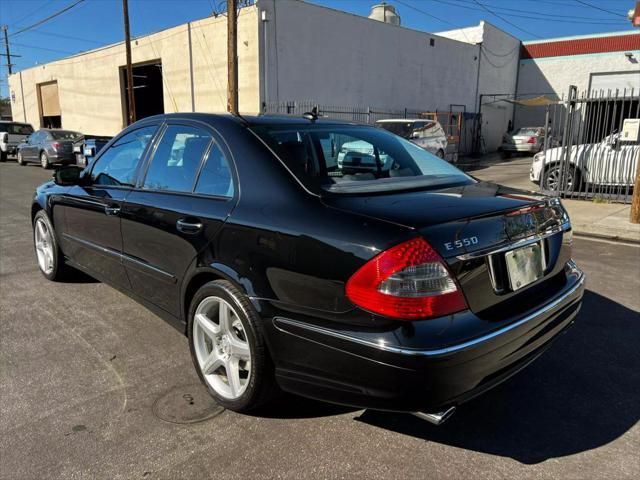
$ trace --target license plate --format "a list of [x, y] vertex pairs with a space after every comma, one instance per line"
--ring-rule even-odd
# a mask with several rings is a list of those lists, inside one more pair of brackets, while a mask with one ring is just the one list
[[511, 289], [514, 291], [518, 290], [530, 284], [543, 277], [545, 268], [545, 261], [544, 250], [541, 242], [515, 249], [506, 253], [505, 258], [510, 285]]

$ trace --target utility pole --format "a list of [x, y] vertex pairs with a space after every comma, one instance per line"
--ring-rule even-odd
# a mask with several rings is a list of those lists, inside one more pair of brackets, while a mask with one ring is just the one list
[[13, 55], [10, 53], [10, 49], [8, 37], [8, 29], [7, 25], [3, 25], [2, 29], [4, 34], [5, 52], [4, 54], [0, 53], [1, 56], [6, 56], [7, 60], [7, 65], [9, 76], [13, 73], [11, 57], [19, 57], [19, 55]]
[[228, 44], [227, 48], [228, 52], [228, 98], [227, 111], [233, 114], [238, 114], [238, 76], [237, 53], [237, 0], [227, 0], [227, 16]]
[[[630, 222], [634, 224], [640, 224], [640, 151], [637, 152], [637, 164], [635, 182], [630, 213]], [[635, 28], [640, 28], [640, 1], [637, 1], [634, 10], [630, 10], [628, 16]]]
[[129, 23], [128, 4], [128, 0], [123, 0], [124, 34], [125, 32], [126, 63], [127, 89], [128, 120], [128, 124], [133, 124], [136, 120], [136, 115], [135, 108], [133, 76], [131, 54], [130, 30]]

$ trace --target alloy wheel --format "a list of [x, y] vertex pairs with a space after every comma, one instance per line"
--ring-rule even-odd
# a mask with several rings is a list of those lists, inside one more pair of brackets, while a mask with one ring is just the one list
[[42, 168], [48, 168], [49, 164], [48, 159], [46, 153], [42, 152], [40, 157], [41, 163]]
[[19, 165], [23, 165], [23, 160], [22, 155], [23, 154], [19, 153], [17, 155], [17, 162]]
[[224, 399], [235, 400], [242, 396], [248, 385], [251, 374], [252, 358], [246, 330], [234, 308], [222, 298], [211, 296], [202, 300], [195, 311], [192, 337], [198, 365], [207, 384]]
[[561, 185], [561, 179], [562, 173], [560, 167], [557, 166], [550, 169], [547, 173], [546, 183], [547, 189], [553, 191], [557, 191], [564, 190], [571, 191], [573, 187], [573, 172], [569, 170], [565, 172], [565, 176], [562, 188]]
[[41, 270], [48, 276], [54, 269], [55, 265], [52, 234], [45, 221], [40, 218], [37, 218], [35, 226], [35, 246], [38, 263]]

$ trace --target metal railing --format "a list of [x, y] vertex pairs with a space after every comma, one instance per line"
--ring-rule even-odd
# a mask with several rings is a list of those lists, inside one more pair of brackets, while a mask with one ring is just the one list
[[539, 173], [540, 188], [543, 193], [570, 198], [578, 198], [627, 203], [631, 201], [632, 191], [635, 180], [640, 152], [640, 139], [638, 135], [636, 119], [640, 118], [640, 92], [632, 90], [583, 93], [579, 95], [575, 86], [571, 86], [566, 100], [548, 106], [546, 113], [546, 134], [543, 151], [532, 164], [534, 175]]

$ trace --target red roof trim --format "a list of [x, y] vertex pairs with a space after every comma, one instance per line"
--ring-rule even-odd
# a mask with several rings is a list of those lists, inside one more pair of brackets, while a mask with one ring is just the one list
[[626, 34], [626, 35], [569, 40], [556, 41], [523, 45], [521, 55], [521, 59], [541, 58], [548, 57], [610, 52], [636, 50], [640, 50], [640, 34]]

